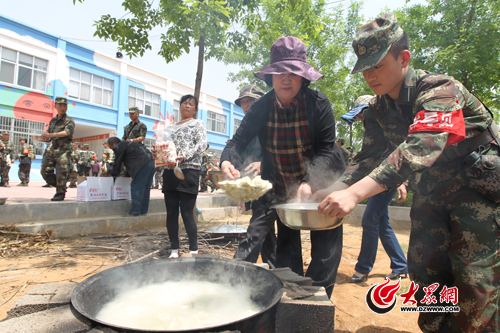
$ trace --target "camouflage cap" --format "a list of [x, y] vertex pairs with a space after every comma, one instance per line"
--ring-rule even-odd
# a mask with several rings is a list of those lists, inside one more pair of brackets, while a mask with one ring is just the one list
[[345, 140], [343, 138], [340, 138], [336, 140], [336, 142], [340, 142], [342, 146], [343, 144], [344, 146]]
[[264, 95], [264, 91], [257, 86], [255, 85], [247, 85], [241, 89], [239, 95], [239, 97], [235, 100], [235, 104], [241, 107], [241, 100], [246, 97], [250, 97], [254, 99], [258, 99]]
[[139, 111], [139, 108], [137, 107], [133, 107], [129, 108], [128, 112], [130, 113], [134, 113]]
[[67, 99], [66, 97], [56, 97], [55, 101], [56, 105], [57, 103], [62, 104], [68, 104]]
[[25, 142], [29, 142], [28, 141], [27, 137], [21, 137], [20, 136], [19, 141], [24, 140]]
[[3, 132], [2, 130], [2, 135], [6, 134], [10, 135], [10, 132], [6, 130], [4, 130]]
[[398, 22], [394, 13], [387, 13], [364, 25], [358, 30], [352, 44], [353, 48], [358, 60], [351, 73], [353, 74], [367, 70], [372, 68], [382, 61], [388, 52], [392, 44], [403, 35], [403, 31]]
[[89, 144], [82, 144], [81, 147], [84, 148], [89, 148]]
[[73, 142], [72, 145], [74, 146], [75, 145], [80, 146], [80, 143], [78, 142]]

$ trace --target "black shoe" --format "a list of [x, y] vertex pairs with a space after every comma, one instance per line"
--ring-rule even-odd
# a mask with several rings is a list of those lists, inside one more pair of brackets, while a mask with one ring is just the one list
[[53, 201], [63, 201], [65, 197], [65, 193], [56, 193], [54, 197], [50, 200]]
[[354, 274], [350, 279], [351, 282], [354, 283], [361, 283], [367, 281], [367, 278], [369, 273], [367, 273], [360, 277]]
[[49, 188], [52, 186], [48, 184], [46, 184], [41, 187]]
[[388, 275], [384, 278], [388, 279], [393, 280], [401, 278], [404, 279], [402, 278], [407, 278], [407, 273], [392, 273]]
[[126, 213], [121, 216], [123, 217], [132, 217], [142, 215], [140, 214], [134, 214], [130, 213]]

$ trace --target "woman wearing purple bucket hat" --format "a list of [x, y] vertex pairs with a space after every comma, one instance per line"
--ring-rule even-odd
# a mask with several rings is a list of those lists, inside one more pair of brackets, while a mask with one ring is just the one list
[[[306, 61], [306, 49], [304, 43], [296, 37], [281, 37], [271, 47], [271, 62], [255, 75], [273, 89], [254, 103], [243, 119], [239, 128], [224, 150], [221, 157], [221, 168], [226, 178], [233, 179], [241, 174], [230, 162], [239, 156], [257, 135], [262, 149], [261, 177], [273, 183], [273, 189], [259, 199], [259, 203], [266, 207], [269, 229], [277, 220], [278, 232], [276, 267], [289, 267], [299, 275], [304, 275], [301, 245], [300, 231], [290, 229], [281, 222], [273, 205], [290, 201], [295, 199], [303, 202], [309, 200], [312, 193], [332, 183], [345, 168], [341, 152], [335, 143], [335, 121], [329, 100], [323, 93], [308, 88], [310, 83], [324, 77]], [[331, 230], [311, 231], [311, 262], [305, 275], [313, 280], [313, 284], [325, 287], [329, 297], [332, 293], [341, 257], [343, 228], [341, 226]]]

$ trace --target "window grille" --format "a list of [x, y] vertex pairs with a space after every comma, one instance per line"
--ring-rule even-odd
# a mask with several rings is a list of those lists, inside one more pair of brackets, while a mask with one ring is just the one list
[[18, 153], [21, 149], [20, 138], [25, 137], [27, 138], [27, 143], [33, 145], [35, 150], [35, 155], [43, 155], [44, 150], [46, 145], [41, 142], [34, 142], [32, 136], [33, 135], [40, 135], [44, 133], [46, 124], [42, 122], [31, 120], [16, 118], [0, 116], [0, 132], [6, 130], [10, 132], [10, 136], [9, 140], [14, 144], [15, 148], [15, 152]]

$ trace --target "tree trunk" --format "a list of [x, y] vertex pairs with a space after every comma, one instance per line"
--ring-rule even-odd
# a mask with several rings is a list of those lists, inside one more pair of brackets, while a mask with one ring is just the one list
[[195, 90], [194, 94], [195, 98], [199, 101], [202, 79], [203, 72], [204, 56], [204, 37], [202, 34], [199, 39], [199, 45], [198, 64], [196, 77], [195, 84]]

